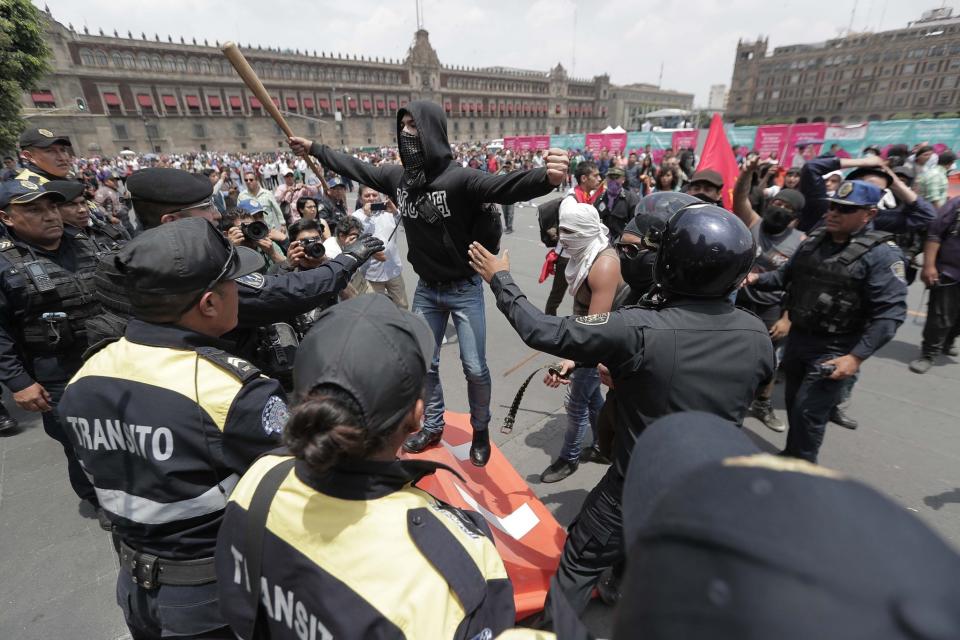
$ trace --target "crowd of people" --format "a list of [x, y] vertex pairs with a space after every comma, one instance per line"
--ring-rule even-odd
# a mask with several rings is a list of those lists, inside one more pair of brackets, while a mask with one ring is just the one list
[[[906, 625], [925, 638], [960, 635], [959, 556], [923, 525], [874, 491], [816, 465], [828, 421], [857, 428], [845, 409], [863, 362], [890, 341], [906, 316], [906, 289], [918, 272], [931, 294], [921, 354], [909, 369], [925, 374], [943, 354], [956, 356], [960, 316], [960, 198], [947, 199], [947, 178], [957, 157], [925, 146], [866, 149], [860, 158], [839, 157], [834, 148], [784, 167], [751, 151], [742, 155], [735, 185], [699, 162], [694, 149], [619, 152], [548, 149], [518, 153], [483, 144], [449, 145], [442, 106], [415, 100], [397, 113], [397, 148], [343, 151], [300, 137], [274, 153], [213, 153], [77, 158], [69, 138], [41, 128], [22, 133], [18, 159], [6, 163], [0, 195], [0, 379], [22, 409], [41, 413], [45, 431], [63, 446], [71, 485], [113, 537], [120, 561], [116, 598], [134, 638], [493, 637], [588, 637], [578, 620], [595, 590], [617, 610], [616, 637], [812, 636], [868, 625], [881, 638]], [[558, 357], [543, 382], [565, 388], [568, 425], [560, 451], [539, 480], [559, 483], [586, 462], [610, 466], [572, 524], [542, 613], [515, 630], [513, 588], [484, 517], [440, 502], [414, 485], [426, 475], [451, 471], [416, 456], [443, 441], [445, 402], [439, 374], [440, 350], [451, 318], [456, 329], [473, 433], [467, 461], [480, 469], [489, 462], [492, 382], [486, 362], [485, 286], [526, 345]], [[560, 191], [538, 207], [540, 237], [549, 250], [539, 281], [554, 278], [545, 310], [533, 306], [513, 278], [499, 242], [514, 226], [513, 206]], [[871, 544], [812, 569], [797, 559], [822, 555], [835, 541], [802, 527], [811, 522], [859, 541], [881, 531], [897, 555]], [[780, 457], [762, 456], [738, 428], [749, 414], [788, 437]], [[402, 230], [418, 285], [408, 297], [396, 235]], [[926, 604], [917, 615], [880, 613], [893, 596]], [[779, 369], [785, 383], [786, 425], [770, 404]], [[732, 211], [722, 208], [725, 189], [733, 192]], [[932, 614], [939, 636], [922, 633]], [[557, 315], [568, 293], [573, 315]], [[0, 430], [17, 426], [6, 413]]]

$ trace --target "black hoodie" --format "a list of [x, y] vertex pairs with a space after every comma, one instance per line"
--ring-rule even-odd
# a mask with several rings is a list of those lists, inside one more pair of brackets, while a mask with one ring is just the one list
[[[544, 168], [494, 175], [470, 168], [463, 168], [454, 162], [447, 135], [446, 118], [441, 105], [426, 101], [414, 101], [397, 112], [397, 139], [402, 129], [402, 117], [407, 113], [413, 116], [424, 149], [426, 182], [423, 190], [444, 216], [441, 224], [431, 224], [419, 219], [414, 203], [418, 195], [401, 186], [404, 168], [400, 165], [374, 166], [315, 142], [309, 151], [325, 167], [388, 195], [396, 202], [403, 216], [408, 245], [408, 259], [418, 275], [427, 282], [447, 282], [466, 278], [475, 274], [466, 261], [469, 242], [478, 241], [491, 251], [498, 251], [500, 232], [499, 222], [481, 208], [484, 203], [510, 204], [547, 194], [553, 189]], [[444, 241], [444, 228], [449, 235], [454, 248]]]

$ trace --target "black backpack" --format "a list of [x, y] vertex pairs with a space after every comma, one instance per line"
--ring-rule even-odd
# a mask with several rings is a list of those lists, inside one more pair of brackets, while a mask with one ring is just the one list
[[541, 240], [545, 246], [552, 248], [557, 246], [559, 234], [559, 208], [563, 198], [557, 198], [548, 202], [538, 205], [538, 218]]

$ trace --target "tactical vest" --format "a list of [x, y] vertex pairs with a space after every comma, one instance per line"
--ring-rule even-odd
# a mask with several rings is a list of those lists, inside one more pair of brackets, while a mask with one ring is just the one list
[[[32, 255], [28, 248], [7, 238], [0, 240], [0, 253], [14, 266], [9, 281], [13, 290], [23, 290], [22, 296], [26, 301], [26, 308], [14, 310], [22, 333], [23, 349], [31, 355], [57, 355], [81, 351], [86, 348], [87, 341], [85, 324], [88, 319], [100, 313], [100, 305], [95, 299], [93, 281], [98, 255], [95, 245], [84, 233], [78, 233], [72, 238], [64, 236], [62, 242], [73, 242], [76, 253], [76, 273], [65, 269], [39, 251]], [[54, 288], [43, 293], [28, 275], [24, 264], [35, 260], [41, 263]]]
[[811, 232], [808, 240], [801, 245], [794, 257], [788, 293], [788, 307], [792, 324], [803, 331], [819, 334], [843, 334], [861, 331], [865, 325], [867, 308], [866, 273], [856, 268], [856, 263], [873, 248], [892, 239], [892, 234], [875, 230], [870, 230], [856, 237], [838, 253], [826, 258], [818, 250], [828, 235], [824, 227]]

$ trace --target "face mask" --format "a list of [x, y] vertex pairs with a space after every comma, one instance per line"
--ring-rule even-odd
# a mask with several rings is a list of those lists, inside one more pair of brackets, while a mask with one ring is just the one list
[[424, 170], [425, 162], [424, 154], [420, 137], [403, 130], [400, 134], [398, 144], [399, 155], [404, 169], [404, 178], [407, 185], [413, 187], [422, 186], [426, 181]]
[[789, 210], [783, 207], [773, 205], [769, 205], [763, 210], [762, 219], [763, 228], [768, 234], [776, 235], [785, 231], [794, 218], [793, 213]]
[[616, 197], [619, 195], [622, 190], [622, 185], [614, 180], [607, 183], [606, 189], [609, 195]]
[[656, 256], [656, 252], [648, 250], [642, 250], [635, 258], [627, 258], [620, 252], [621, 277], [630, 286], [632, 291], [642, 294], [648, 291], [653, 283], [653, 266]]
[[709, 204], [717, 205], [718, 206], [722, 206], [722, 200], [714, 200], [709, 197], [706, 193], [698, 193], [693, 196]]

